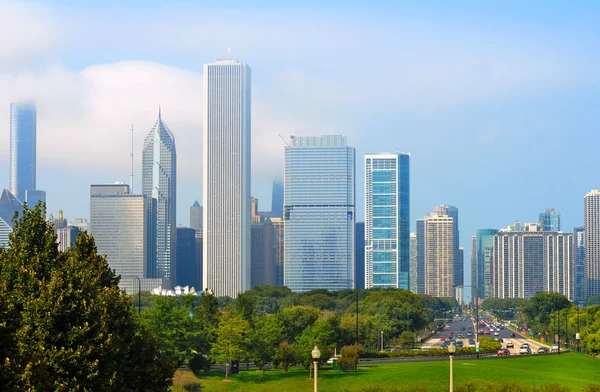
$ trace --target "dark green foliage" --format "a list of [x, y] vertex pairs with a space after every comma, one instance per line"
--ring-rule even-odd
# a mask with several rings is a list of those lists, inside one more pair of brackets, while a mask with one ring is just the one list
[[21, 218], [16, 221], [10, 237], [9, 250], [0, 250], [0, 382], [4, 390], [71, 391], [79, 390], [102, 391], [168, 391], [175, 368], [159, 351], [156, 340], [140, 323], [128, 297], [121, 294], [117, 285], [119, 280], [108, 267], [105, 259], [97, 254], [93, 238], [86, 234], [80, 234], [74, 250], [59, 254], [53, 227], [44, 220], [44, 208], [39, 203], [34, 210], [25, 209]]
[[289, 366], [293, 365], [296, 361], [294, 355], [294, 346], [290, 344], [286, 341], [280, 343], [276, 351], [275, 359], [283, 368], [285, 373], [288, 373]]
[[349, 345], [342, 347], [340, 353], [341, 357], [339, 358], [338, 363], [344, 371], [348, 368], [352, 368], [356, 371], [356, 366], [361, 353], [364, 351], [363, 347], [360, 345]]

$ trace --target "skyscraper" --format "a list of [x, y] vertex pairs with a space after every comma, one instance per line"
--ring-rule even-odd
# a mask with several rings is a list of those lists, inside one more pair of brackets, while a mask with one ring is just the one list
[[575, 270], [574, 274], [575, 276], [575, 300], [579, 302], [585, 301], [584, 283], [585, 277], [585, 231], [584, 227], [575, 227], [573, 231], [573, 263]]
[[275, 218], [270, 218], [275, 231], [275, 286], [284, 286], [284, 223], [282, 218], [277, 218], [273, 217]]
[[452, 217], [432, 213], [424, 218], [425, 238], [425, 294], [438, 297], [455, 297], [454, 282], [454, 256], [456, 252], [454, 250], [454, 221]]
[[417, 234], [411, 231], [410, 236], [410, 290], [415, 293], [418, 293], [418, 249]]
[[212, 289], [216, 296], [236, 297], [238, 293], [248, 290], [251, 284], [250, 253], [250, 240], [251, 138], [251, 71], [249, 66], [234, 60], [219, 60], [214, 63], [204, 65], [203, 172], [203, 201], [204, 205], [203, 228], [203, 254], [204, 288]]
[[347, 146], [346, 138], [342, 136], [303, 136], [291, 138], [290, 144], [285, 147], [284, 226], [285, 233], [284, 280], [285, 285], [294, 291], [307, 291], [320, 288], [335, 290], [353, 287], [354, 274], [355, 200], [355, 149]]
[[162, 120], [159, 107], [158, 119], [144, 142], [142, 157], [142, 194], [155, 200], [156, 206], [156, 266], [150, 273], [152, 278], [159, 278], [164, 279], [165, 285], [173, 285], [174, 281], [176, 249], [175, 237], [176, 233], [176, 155], [175, 140], [173, 134]]
[[410, 202], [409, 187], [409, 163], [410, 155], [406, 153], [365, 154], [365, 287], [394, 288], [409, 289], [410, 247], [410, 225], [409, 206]]
[[476, 279], [475, 285], [478, 289], [478, 298], [483, 300], [492, 297], [492, 284], [491, 277], [492, 259], [494, 255], [494, 236], [498, 230], [494, 229], [479, 229], [476, 233], [476, 246], [475, 250], [476, 264], [476, 270], [471, 272]]
[[36, 190], [36, 107], [33, 102], [21, 102], [19, 103], [11, 103], [10, 108], [10, 159], [9, 163], [10, 179], [10, 191], [17, 199], [33, 208], [38, 201], [45, 202], [45, 192]]
[[539, 222], [541, 226], [541, 230], [545, 231], [549, 231], [560, 232], [560, 213], [553, 208], [547, 208], [545, 211], [539, 214]]
[[190, 228], [197, 230], [202, 230], [203, 220], [203, 207], [199, 205], [198, 201], [195, 201], [193, 205], [190, 208]]
[[426, 294], [425, 262], [425, 220], [423, 219], [417, 219], [416, 224], [417, 258], [417, 294]]
[[600, 294], [600, 191], [596, 190], [592, 190], [585, 195], [584, 202], [584, 229], [585, 235], [584, 239], [585, 245], [585, 266], [584, 295], [586, 299], [593, 295]]
[[283, 213], [284, 195], [284, 187], [283, 182], [279, 179], [274, 179], [272, 186], [272, 196], [271, 217], [277, 217], [281, 218]]
[[253, 222], [251, 226], [251, 287], [264, 285], [268, 285], [272, 286], [276, 284], [276, 234], [275, 229], [271, 222], [270, 218], [266, 218], [263, 222]]
[[23, 210], [23, 205], [8, 189], [4, 189], [0, 195], [0, 247], [8, 247], [9, 235], [12, 231], [13, 225], [13, 218], [16, 211], [21, 218]]
[[184, 286], [194, 287], [197, 292], [202, 291], [201, 284], [200, 268], [197, 263], [196, 248], [196, 230], [185, 227], [176, 227], [176, 234], [175, 281], [173, 286]]
[[156, 226], [155, 209], [156, 203], [153, 199], [144, 195], [135, 195], [129, 194], [129, 186], [121, 184], [112, 184], [108, 185], [91, 185], [90, 192], [90, 227], [91, 233], [94, 237], [99, 255], [106, 255], [108, 266], [113, 269], [117, 275], [123, 275], [119, 287], [126, 290], [128, 294], [137, 293], [140, 284], [142, 291], [148, 291], [163, 284], [161, 279], [152, 279], [152, 272], [155, 265], [155, 230]]
[[355, 227], [355, 266], [356, 288], [361, 289], [365, 289], [365, 222], [356, 222]]
[[461, 261], [459, 253], [460, 244], [459, 233], [459, 221], [458, 208], [451, 206], [445, 205], [441, 205], [433, 208], [433, 213], [435, 214], [448, 216], [452, 218], [454, 223], [454, 285], [463, 285], [463, 274], [464, 268]]
[[68, 227], [61, 228], [56, 230], [57, 239], [58, 247], [59, 251], [64, 252], [71, 248], [75, 245], [76, 241], [79, 231], [78, 227], [74, 226], [66, 226]]
[[477, 271], [478, 271], [477, 264], [477, 237], [472, 235], [471, 248], [471, 280], [470, 297], [470, 301], [474, 303], [479, 296], [478, 286], [478, 282]]

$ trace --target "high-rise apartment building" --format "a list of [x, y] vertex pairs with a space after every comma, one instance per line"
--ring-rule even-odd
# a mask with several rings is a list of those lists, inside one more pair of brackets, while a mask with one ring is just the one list
[[410, 195], [409, 191], [410, 155], [406, 153], [381, 153], [365, 155], [365, 288], [396, 288], [409, 289], [410, 263]]
[[454, 206], [444, 205], [440, 205], [433, 208], [432, 213], [439, 215], [445, 215], [452, 218], [454, 223], [454, 285], [463, 285], [464, 282], [463, 279], [464, 268], [459, 254], [460, 243], [459, 234], [459, 218], [458, 209]]
[[263, 222], [253, 222], [251, 226], [251, 287], [266, 285], [272, 286], [276, 284], [276, 232], [270, 218], [266, 218]]
[[365, 289], [365, 222], [356, 222], [355, 227], [355, 271], [356, 289]]
[[236, 297], [239, 293], [250, 289], [251, 284], [250, 245], [251, 238], [250, 223], [251, 157], [251, 71], [249, 66], [234, 60], [219, 60], [213, 63], [204, 65], [203, 156], [203, 201], [204, 205], [203, 228], [203, 254], [204, 288], [210, 289], [218, 296]]
[[479, 296], [478, 285], [478, 278], [477, 273], [478, 269], [477, 264], [477, 237], [472, 235], [471, 240], [471, 281], [470, 285], [471, 285], [469, 293], [470, 293], [470, 297], [469, 301], [473, 304]]
[[561, 231], [560, 220], [560, 213], [553, 208], [547, 208], [545, 211], [539, 214], [539, 222], [542, 231], [550, 231], [559, 232]]
[[285, 147], [284, 233], [284, 284], [294, 291], [307, 291], [321, 288], [335, 290], [353, 287], [355, 277], [354, 268], [355, 208], [355, 149], [347, 145], [346, 138], [342, 136], [292, 137], [289, 145]]
[[16, 211], [21, 218], [23, 211], [23, 205], [8, 189], [4, 189], [0, 195], [0, 247], [8, 247], [9, 240], [9, 236], [13, 228], [13, 218]]
[[129, 194], [129, 186], [121, 184], [112, 184], [108, 185], [91, 185], [90, 192], [90, 225], [91, 233], [94, 237], [99, 255], [105, 255], [110, 268], [114, 269], [116, 274], [123, 276], [119, 286], [129, 294], [137, 293], [139, 286], [144, 291], [150, 290], [162, 284], [162, 279], [150, 279], [155, 265], [155, 235], [156, 223], [155, 212], [156, 204], [153, 198], [143, 195], [137, 195]]
[[272, 217], [277, 217], [281, 218], [283, 213], [284, 195], [284, 185], [281, 179], [277, 179], [273, 181], [272, 188], [271, 216]]
[[203, 220], [203, 207], [199, 205], [198, 201], [195, 201], [191, 207], [190, 208], [190, 228], [201, 231], [202, 230]]
[[409, 287], [412, 292], [418, 293], [418, 248], [417, 235], [415, 232], [411, 232], [410, 235], [410, 282]]
[[275, 286], [284, 286], [284, 222], [282, 218], [275, 218], [270, 218], [272, 224], [275, 231]]
[[575, 300], [579, 302], [586, 300], [584, 287], [585, 275], [585, 231], [584, 227], [575, 227], [573, 231], [573, 263], [575, 270]]
[[176, 152], [174, 136], [161, 118], [161, 112], [159, 108], [158, 118], [154, 126], [144, 141], [142, 157], [142, 194], [153, 199], [156, 206], [156, 237], [156, 264], [149, 277], [163, 279], [166, 286], [174, 283], [176, 248]]
[[417, 273], [417, 283], [416, 294], [426, 294], [426, 277], [425, 273], [426, 269], [425, 264], [425, 238], [425, 219], [417, 219], [416, 224], [417, 250], [417, 267], [416, 265]]
[[480, 229], [476, 231], [475, 241], [475, 255], [476, 259], [475, 270], [470, 271], [476, 279], [474, 284], [478, 289], [478, 298], [483, 300], [492, 297], [492, 280], [491, 272], [494, 247], [494, 236], [498, 230], [494, 229]]
[[594, 295], [600, 294], [600, 190], [592, 190], [585, 195], [584, 202], [584, 236], [585, 250], [584, 295], [586, 299]]
[[58, 249], [61, 252], [66, 252], [70, 248], [74, 247], [79, 230], [78, 227], [72, 226], [66, 226], [68, 227], [61, 228], [56, 230]]
[[564, 295], [571, 300], [573, 299], [574, 280], [572, 258], [572, 234], [565, 234], [558, 232], [536, 231], [515, 231], [501, 230], [494, 235], [493, 255], [491, 272], [492, 290], [492, 296], [500, 298], [529, 298], [540, 292], [556, 292]]
[[45, 202], [46, 197], [45, 192], [36, 189], [36, 151], [37, 113], [35, 103], [31, 102], [22, 102], [18, 103], [11, 103], [10, 108], [10, 158], [9, 162], [10, 182], [10, 191], [20, 202], [29, 204], [29, 208], [34, 208], [38, 201]]
[[187, 286], [192, 287], [198, 292], [202, 291], [201, 282], [200, 268], [197, 262], [196, 230], [191, 228], [183, 227], [177, 227], [176, 232], [175, 282], [172, 286], [179, 286], [183, 287]]
[[454, 250], [454, 219], [448, 216], [432, 213], [424, 218], [425, 238], [425, 294], [438, 297], [455, 297], [454, 282], [454, 256], [456, 252]]

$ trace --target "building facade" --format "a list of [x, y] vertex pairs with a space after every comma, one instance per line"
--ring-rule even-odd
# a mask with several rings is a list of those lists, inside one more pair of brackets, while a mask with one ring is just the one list
[[585, 195], [584, 202], [584, 235], [585, 247], [584, 288], [584, 295], [586, 299], [594, 295], [600, 294], [600, 191], [596, 190], [592, 190]]
[[250, 212], [251, 168], [251, 71], [249, 66], [234, 60], [219, 60], [214, 63], [204, 65], [203, 170], [203, 202], [204, 206], [203, 229], [203, 255], [204, 287], [210, 289], [218, 296], [236, 297], [240, 293], [251, 288], [251, 247]]
[[365, 289], [365, 222], [356, 222], [355, 227], [355, 265], [356, 289]]
[[291, 138], [291, 142], [285, 148], [284, 224], [284, 285], [295, 291], [307, 291], [317, 289], [339, 290], [353, 287], [355, 276], [354, 270], [355, 206], [355, 149], [347, 145], [346, 138], [342, 136], [302, 136]]
[[469, 293], [470, 293], [470, 300], [473, 304], [479, 296], [478, 285], [478, 278], [477, 273], [478, 269], [477, 262], [477, 236], [472, 236], [471, 239], [471, 281], [470, 285], [471, 285]]
[[365, 155], [365, 288], [396, 288], [409, 289], [410, 271], [410, 194], [409, 189], [410, 157], [409, 153], [381, 153]]
[[418, 248], [417, 235], [415, 231], [410, 234], [410, 282], [409, 287], [412, 292], [418, 293]]
[[9, 236], [13, 228], [13, 219], [16, 212], [20, 218], [23, 212], [23, 203], [15, 197], [11, 191], [4, 189], [0, 195], [0, 247], [8, 248], [9, 240]]
[[203, 207], [199, 205], [198, 201], [195, 201], [191, 207], [190, 208], [190, 228], [191, 228], [195, 230], [202, 230], [203, 220]]
[[459, 234], [459, 212], [457, 207], [448, 205], [441, 205], [434, 207], [432, 213], [439, 215], [445, 215], [452, 218], [454, 223], [454, 285], [463, 285], [464, 282], [463, 279], [464, 268], [459, 254], [460, 243]]
[[424, 218], [425, 234], [425, 294], [438, 297], [455, 297], [454, 282], [454, 269], [455, 261], [454, 257], [455, 253], [454, 248], [454, 219], [446, 215], [438, 215], [433, 213]]
[[559, 232], [561, 231], [560, 218], [560, 213], [553, 208], [547, 208], [545, 211], [539, 214], [539, 222], [542, 231], [548, 231]]
[[426, 282], [425, 251], [426, 242], [425, 231], [425, 219], [417, 219], [416, 224], [417, 250], [417, 273], [417, 294], [426, 294]]
[[184, 287], [186, 286], [193, 287], [197, 292], [202, 291], [201, 284], [201, 273], [196, 254], [197, 250], [196, 239], [196, 230], [192, 228], [182, 227], [177, 227], [176, 232], [175, 282], [173, 286], [179, 286]]
[[284, 286], [284, 222], [282, 218], [277, 218], [275, 217], [270, 219], [272, 224], [275, 231], [275, 286]]
[[269, 217], [264, 220], [265, 221], [252, 223], [251, 228], [251, 286], [253, 287], [265, 285], [276, 286], [276, 231]]
[[57, 235], [58, 250], [61, 252], [65, 252], [69, 249], [74, 247], [79, 231], [78, 227], [72, 226], [66, 226], [68, 227], [57, 229], [56, 233]]
[[575, 301], [581, 302], [586, 300], [584, 287], [585, 275], [585, 231], [584, 227], [575, 227], [573, 231], [573, 262], [575, 270]]
[[283, 213], [284, 195], [284, 185], [281, 179], [275, 179], [272, 184], [272, 190], [271, 213], [271, 217], [276, 217], [281, 218]]
[[156, 206], [155, 214], [156, 220], [156, 252], [156, 263], [153, 267], [149, 277], [163, 279], [165, 286], [172, 286], [175, 281], [176, 230], [176, 152], [174, 136], [162, 119], [159, 108], [158, 119], [144, 142], [142, 157], [142, 193], [149, 198], [153, 199]]
[[491, 272], [492, 264], [492, 260], [494, 256], [494, 236], [498, 230], [494, 229], [479, 229], [476, 233], [476, 247], [475, 251], [476, 259], [476, 271], [471, 273], [476, 277], [475, 287], [476, 286], [478, 290], [478, 298], [483, 300], [492, 297], [492, 277]]

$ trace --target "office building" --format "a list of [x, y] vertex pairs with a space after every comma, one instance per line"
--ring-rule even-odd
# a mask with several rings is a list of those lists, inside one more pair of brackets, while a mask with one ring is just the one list
[[218, 296], [236, 297], [238, 293], [248, 290], [251, 285], [250, 246], [251, 134], [251, 71], [249, 66], [234, 60], [219, 60], [214, 63], [204, 65], [203, 156], [203, 201], [205, 209], [203, 219], [203, 255], [204, 287], [212, 290]]
[[156, 207], [155, 214], [156, 220], [155, 245], [156, 263], [149, 277], [163, 279], [166, 286], [170, 286], [175, 280], [173, 276], [175, 271], [174, 264], [175, 253], [176, 211], [176, 152], [174, 136], [162, 119], [159, 107], [158, 118], [154, 126], [144, 141], [142, 156], [142, 194], [152, 199]]
[[499, 298], [529, 298], [540, 292], [556, 292], [566, 296], [569, 300], [573, 300], [574, 280], [572, 258], [572, 234], [565, 234], [558, 232], [536, 231], [515, 231], [501, 230], [494, 235], [492, 266], [491, 270], [492, 296]]
[[197, 248], [196, 239], [196, 230], [192, 228], [182, 227], [176, 227], [176, 243], [175, 272], [175, 282], [174, 286], [179, 286], [183, 287], [187, 286], [192, 287], [197, 291], [202, 291], [201, 284], [201, 273], [198, 263], [198, 259], [196, 255]]
[[412, 292], [418, 293], [418, 247], [417, 236], [416, 232], [411, 232], [410, 235], [410, 282], [409, 287]]
[[424, 218], [425, 238], [425, 294], [438, 297], [455, 297], [454, 282], [454, 267], [455, 263], [454, 256], [456, 252], [454, 250], [454, 222], [453, 218], [446, 215], [432, 213]]
[[594, 295], [600, 294], [600, 191], [596, 190], [592, 190], [584, 197], [584, 239], [585, 247], [584, 288], [584, 295], [586, 299]]
[[198, 201], [195, 201], [191, 207], [190, 208], [190, 228], [191, 228], [198, 231], [198, 230], [202, 231], [203, 219], [203, 207], [199, 205]]
[[477, 237], [472, 235], [471, 242], [471, 281], [470, 285], [471, 285], [469, 293], [470, 293], [470, 302], [475, 303], [476, 298], [479, 298], [477, 269], [478, 271], [477, 262]]
[[[464, 293], [465, 291], [462, 286], [457, 286], [456, 288], [461, 290], [457, 290], [456, 294], [456, 298], [460, 305], [464, 304]], [[464, 265], [464, 249], [463, 247], [459, 247], [459, 256], [460, 266], [463, 267]], [[462, 271], [461, 269], [461, 274], [464, 273], [464, 267]], [[461, 281], [464, 282], [464, 275]]]
[[416, 224], [417, 250], [417, 289], [416, 293], [422, 295], [426, 294], [425, 283], [426, 283], [425, 272], [425, 219], [417, 219]]
[[272, 224], [270, 218], [266, 218], [264, 221], [252, 223], [251, 228], [251, 286], [253, 287], [265, 285], [276, 286], [276, 232], [275, 228]]
[[275, 218], [270, 218], [272, 224], [275, 231], [275, 286], [284, 286], [284, 223], [282, 218]]
[[409, 214], [410, 198], [409, 191], [410, 155], [406, 153], [381, 153], [365, 155], [365, 288], [396, 288], [409, 289], [410, 261], [410, 218]]
[[289, 145], [285, 147], [284, 233], [284, 284], [293, 291], [307, 291], [317, 289], [337, 290], [354, 287], [355, 189], [355, 149], [347, 145], [346, 138], [342, 136], [304, 136], [292, 137]]
[[463, 273], [464, 269], [459, 255], [460, 240], [459, 239], [459, 223], [458, 208], [453, 206], [445, 205], [441, 205], [434, 207], [432, 213], [439, 215], [445, 215], [452, 218], [454, 223], [454, 285], [463, 285]]
[[[55, 230], [63, 229], [68, 227], [68, 224], [67, 219], [64, 218], [63, 211], [61, 210], [59, 210], [59, 214], [58, 219], [53, 219], [55, 220], [51, 221], [53, 223]], [[51, 217], [53, 216], [51, 215], [50, 215]]]
[[271, 217], [277, 217], [281, 218], [283, 213], [284, 197], [284, 182], [280, 179], [274, 179], [272, 185], [272, 189], [271, 212]]
[[476, 231], [475, 242], [475, 255], [476, 259], [475, 270], [470, 271], [476, 280], [474, 284], [478, 289], [478, 298], [483, 300], [492, 297], [492, 284], [491, 277], [492, 259], [494, 255], [494, 236], [498, 230], [494, 229], [480, 229]]
[[84, 218], [75, 218], [69, 225], [77, 227], [77, 228], [83, 232], [89, 232], [89, 222]]
[[68, 227], [61, 228], [56, 230], [58, 249], [61, 252], [65, 252], [69, 249], [75, 247], [76, 239], [78, 235], [79, 231], [78, 227], [72, 226], [66, 226]]
[[116, 274], [122, 277], [119, 287], [123, 289], [129, 294], [137, 293], [139, 286], [145, 291], [162, 285], [162, 279], [151, 279], [155, 264], [155, 239], [156, 221], [155, 212], [156, 204], [153, 198], [143, 195], [135, 195], [129, 194], [129, 186], [122, 184], [111, 184], [109, 185], [91, 185], [90, 192], [90, 228], [97, 247], [98, 254], [106, 256], [109, 268], [114, 269]]
[[361, 289], [365, 289], [365, 222], [356, 222], [355, 227], [355, 264], [356, 288]]
[[35, 104], [32, 102], [22, 102], [18, 103], [11, 103], [10, 108], [10, 158], [9, 162], [10, 182], [10, 192], [20, 201], [27, 204], [32, 210], [39, 201], [45, 202], [46, 197], [45, 192], [36, 189], [36, 151], [37, 113]]
[[573, 233], [573, 263], [575, 270], [575, 301], [581, 302], [586, 300], [584, 287], [585, 275], [585, 231], [584, 227], [575, 227]]
[[20, 218], [23, 212], [23, 205], [8, 189], [4, 189], [0, 195], [0, 247], [8, 248], [9, 240], [9, 236], [13, 228], [13, 219], [16, 212]]
[[545, 211], [539, 214], [539, 222], [542, 231], [550, 231], [559, 232], [561, 231], [560, 220], [560, 213], [553, 208], [547, 208]]

